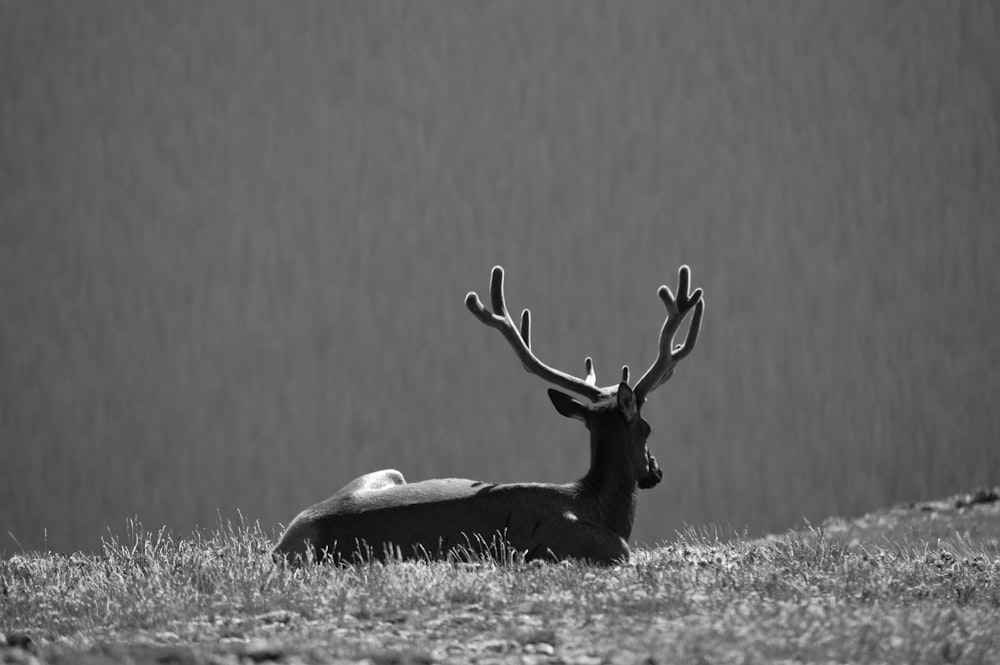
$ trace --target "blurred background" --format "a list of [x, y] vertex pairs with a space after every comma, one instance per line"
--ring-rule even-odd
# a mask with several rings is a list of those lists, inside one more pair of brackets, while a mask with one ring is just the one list
[[613, 383], [624, 362], [640, 373], [653, 361], [664, 310], [655, 293], [686, 262], [709, 303], [698, 348], [645, 406], [665, 482], [641, 495], [634, 540], [659, 543], [687, 524], [716, 524], [761, 533], [1000, 482], [1000, 268], [1000, 10], [994, 2], [690, 2], [354, 2], [2, 2], [0, 14], [0, 551], [92, 549], [130, 517], [183, 534], [241, 514], [270, 531], [364, 472], [393, 466], [412, 480], [449, 475], [495, 481], [565, 482], [583, 476], [589, 460], [586, 430], [554, 412], [540, 380], [525, 373], [499, 334], [475, 321], [462, 304], [469, 289], [486, 297], [493, 264], [507, 267], [507, 304], [534, 310], [534, 348], [546, 362], [577, 374], [592, 354], [601, 384]]

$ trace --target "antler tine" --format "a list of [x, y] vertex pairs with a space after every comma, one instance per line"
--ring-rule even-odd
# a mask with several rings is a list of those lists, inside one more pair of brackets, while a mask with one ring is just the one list
[[[593, 384], [546, 365], [535, 356], [530, 347], [530, 313], [527, 309], [522, 313], [520, 331], [515, 325], [506, 308], [503, 287], [504, 272], [502, 266], [495, 266], [492, 271], [490, 291], [493, 313], [488, 312], [475, 292], [468, 292], [465, 301], [467, 308], [483, 323], [500, 331], [513, 349], [521, 362], [524, 369], [548, 382], [583, 396], [595, 402], [610, 393], [609, 389], [600, 388]], [[588, 366], [588, 380], [592, 372], [592, 361]]]
[[[704, 300], [700, 300], [696, 303], [693, 317], [687, 335], [683, 344], [675, 348], [672, 352], [672, 356], [674, 360], [678, 361], [686, 357], [695, 347], [700, 330], [705, 306]], [[698, 297], [701, 298], [701, 288], [698, 291]]]
[[[688, 355], [694, 347], [699, 333], [704, 309], [704, 300], [698, 302], [695, 308], [695, 313], [688, 331], [688, 334], [683, 345], [678, 346], [673, 350], [672, 356], [676, 362]], [[649, 390], [649, 393], [656, 389], [670, 379], [675, 367], [671, 367]]]
[[[690, 268], [684, 264], [679, 271], [679, 283], [678, 294], [676, 299], [667, 285], [661, 286], [658, 291], [658, 295], [667, 309], [667, 316], [660, 333], [657, 359], [640, 379], [634, 390], [639, 403], [643, 402], [648, 394], [667, 381], [672, 375], [677, 363], [691, 352], [695, 346], [700, 329], [704, 311], [703, 291], [700, 287], [692, 293], [688, 293], [690, 286]], [[694, 308], [694, 315], [683, 345], [673, 348], [673, 338], [685, 316]]]

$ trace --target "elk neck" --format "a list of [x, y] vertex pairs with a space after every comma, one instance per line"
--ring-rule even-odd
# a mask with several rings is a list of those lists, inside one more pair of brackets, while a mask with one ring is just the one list
[[630, 537], [635, 515], [637, 486], [637, 480], [635, 466], [626, 453], [626, 443], [610, 433], [597, 430], [591, 432], [591, 463], [587, 474], [576, 483], [579, 501], [583, 504], [583, 512], [588, 518], [610, 529], [626, 540]]

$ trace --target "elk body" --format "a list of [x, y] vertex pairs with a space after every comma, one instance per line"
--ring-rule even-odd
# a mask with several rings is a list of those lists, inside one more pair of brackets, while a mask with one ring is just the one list
[[[691, 352], [697, 339], [704, 310], [701, 288], [689, 293], [690, 270], [681, 266], [677, 298], [665, 285], [657, 291], [668, 312], [661, 330], [657, 360], [631, 388], [628, 367], [623, 367], [621, 383], [598, 388], [591, 358], [586, 359], [587, 377], [580, 379], [545, 365], [532, 353], [530, 337], [530, 312], [524, 309], [519, 329], [507, 312], [503, 292], [503, 269], [497, 265], [491, 274], [492, 313], [488, 312], [474, 292], [467, 295], [466, 306], [482, 322], [502, 332], [527, 371], [584, 399], [586, 403], [553, 388], [547, 392], [558, 413], [584, 422], [590, 433], [591, 466], [584, 478], [569, 484], [516, 483], [496, 484], [463, 479], [433, 479], [408, 484], [397, 470], [376, 471], [353, 480], [331, 497], [302, 511], [288, 526], [274, 550], [275, 559], [293, 561], [334, 559], [345, 563], [377, 558], [442, 558], [460, 547], [480, 553], [499, 544], [522, 553], [527, 560], [574, 558], [602, 564], [627, 561], [638, 488], [652, 488], [662, 479], [662, 472], [645, 445], [651, 429], [639, 413], [649, 393], [669, 379], [678, 361]], [[684, 318], [693, 308], [694, 314], [684, 344], [673, 347], [673, 338]]]

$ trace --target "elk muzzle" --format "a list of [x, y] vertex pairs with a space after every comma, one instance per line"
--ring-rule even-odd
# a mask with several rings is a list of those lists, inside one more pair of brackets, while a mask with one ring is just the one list
[[641, 489], [648, 489], [656, 486], [662, 480], [663, 474], [657, 463], [655, 457], [651, 455], [646, 451], [646, 467], [643, 473], [641, 473], [638, 479], [638, 487]]

